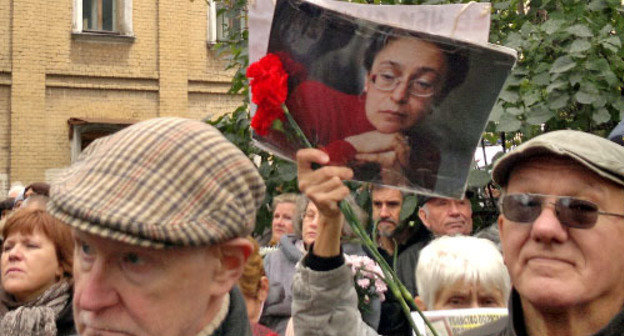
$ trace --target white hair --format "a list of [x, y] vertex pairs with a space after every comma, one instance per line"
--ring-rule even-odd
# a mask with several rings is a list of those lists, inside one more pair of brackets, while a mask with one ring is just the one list
[[[9, 196], [7, 197], [12, 197], [16, 198], [19, 195], [24, 192], [25, 188], [23, 185], [19, 184], [12, 185], [7, 194]], [[14, 196], [11, 196], [12, 195]]]
[[468, 236], [458, 235], [456, 236], [443, 236], [435, 239], [421, 250], [416, 271], [416, 285], [420, 296], [429, 309], [433, 308], [436, 296], [442, 289], [455, 283], [460, 280], [470, 283], [479, 283], [484, 286], [493, 287], [501, 291], [505, 300], [510, 294], [510, 279], [501, 254], [493, 242], [485, 239]]

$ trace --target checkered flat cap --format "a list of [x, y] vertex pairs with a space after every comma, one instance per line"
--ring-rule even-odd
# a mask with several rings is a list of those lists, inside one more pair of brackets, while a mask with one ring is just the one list
[[265, 190], [264, 182], [253, 163], [215, 128], [202, 122], [178, 118], [157, 118], [138, 123], [107, 137], [96, 140], [82, 153], [78, 161], [65, 170], [58, 181], [51, 188], [48, 210], [52, 215], [78, 230], [128, 244], [158, 248], [174, 246], [194, 246], [211, 245], [247, 235], [251, 232], [255, 222], [255, 214], [263, 199]]

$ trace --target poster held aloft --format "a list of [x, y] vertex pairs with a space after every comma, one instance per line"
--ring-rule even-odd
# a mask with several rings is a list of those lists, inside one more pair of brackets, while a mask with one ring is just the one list
[[[329, 154], [333, 164], [351, 166], [354, 170], [356, 180], [375, 182], [425, 194], [458, 198], [463, 194], [472, 157], [492, 107], [515, 61], [515, 52], [510, 49], [441, 36], [379, 23], [330, 10], [309, 2], [296, 0], [281, 0], [276, 3], [267, 51], [279, 56], [288, 75], [288, 95], [286, 106], [313, 146], [323, 149]], [[264, 137], [254, 132], [254, 139], [258, 145], [291, 160], [296, 150], [304, 146], [276, 131], [270, 131]]]

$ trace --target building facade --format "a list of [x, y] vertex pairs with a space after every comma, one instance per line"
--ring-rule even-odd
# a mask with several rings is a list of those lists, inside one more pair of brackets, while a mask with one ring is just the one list
[[160, 116], [178, 116], [196, 119], [210, 118], [232, 111], [240, 104], [242, 97], [227, 94], [232, 73], [224, 71], [224, 62], [217, 59], [212, 43], [216, 34], [214, 5], [202, 0], [61, 0], [55, 1], [33, 0], [0, 0], [0, 192], [5, 192], [12, 183], [19, 182], [26, 184], [37, 181], [53, 181], [59, 169], [68, 166], [84, 146], [94, 139], [137, 121]]

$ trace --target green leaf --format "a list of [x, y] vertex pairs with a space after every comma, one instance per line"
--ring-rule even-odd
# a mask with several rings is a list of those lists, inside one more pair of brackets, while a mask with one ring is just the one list
[[562, 94], [558, 95], [553, 95], [549, 96], [549, 105], [550, 109], [557, 110], [567, 106], [569, 98], [569, 95], [565, 94]]
[[591, 11], [601, 11], [606, 8], [606, 4], [601, 0], [594, 0], [589, 3], [586, 8]]
[[606, 59], [602, 58], [597, 58], [589, 61], [585, 64], [585, 68], [588, 70], [595, 71], [603, 71], [611, 69], [609, 63]]
[[592, 106], [594, 108], [600, 108], [605, 106], [607, 102], [606, 98], [602, 95], [599, 94], [595, 95], [594, 103], [593, 101]]
[[623, 46], [622, 45], [620, 37], [615, 35], [613, 35], [606, 39], [605, 39], [603, 43], [607, 43], [619, 48]]
[[591, 104], [595, 99], [594, 95], [593, 94], [582, 91], [578, 91], [575, 96], [576, 101], [582, 104]]
[[542, 72], [540, 73], [535, 75], [530, 82], [535, 85], [544, 86], [544, 85], [548, 85], [550, 82], [550, 76], [548, 72]]
[[570, 84], [573, 86], [579, 83], [583, 80], [583, 73], [581, 72], [575, 72], [570, 74], [569, 79]]
[[567, 56], [562, 56], [560, 57], [554, 62], [550, 71], [552, 73], [560, 73], [565, 72], [570, 70], [576, 66], [576, 62], [569, 56], [565, 55]]
[[504, 90], [500, 93], [499, 98], [500, 99], [510, 103], [514, 103], [518, 101], [519, 99], [519, 95], [517, 92], [508, 90]]
[[510, 1], [504, 1], [500, 2], [496, 2], [492, 4], [493, 8], [493, 9], [498, 10], [503, 10], [508, 9], [510, 5]]
[[538, 101], [540, 100], [540, 96], [539, 92], [533, 91], [523, 95], [523, 101], [525, 106], [528, 107], [534, 104]]
[[551, 119], [554, 115], [552, 111], [542, 104], [539, 104], [526, 112], [526, 122], [531, 125], [540, 125]]
[[594, 112], [592, 116], [592, 120], [598, 124], [601, 124], [607, 122], [611, 119], [611, 115], [610, 114], [606, 108], [600, 108]]
[[489, 116], [489, 119], [487, 120], [494, 122], [498, 122], [500, 118], [503, 113], [503, 109], [502, 105], [499, 100], [499, 103], [495, 104]]
[[611, 106], [620, 112], [620, 118], [621, 120], [624, 119], [624, 97], [618, 97], [615, 101], [611, 103]]
[[508, 113], [516, 116], [521, 115], [524, 113], [524, 109], [516, 107], [510, 107], [506, 109], [507, 114]]
[[400, 221], [404, 221], [408, 218], [416, 211], [418, 204], [418, 199], [416, 195], [411, 194], [406, 196], [405, 195], [402, 206], [400, 214]]
[[525, 40], [524, 39], [519, 33], [515, 32], [511, 32], [507, 37], [507, 38], [504, 44], [505, 46], [516, 49], [522, 47], [523, 44]]
[[518, 76], [510, 75], [507, 79], [504, 86], [505, 88], [508, 87], [519, 86], [524, 80], [524, 78]]
[[599, 91], [595, 83], [591, 81], [587, 80], [586, 80], [582, 82], [581, 81], [580, 90], [590, 94], [598, 94]]
[[476, 169], [471, 169], [469, 172], [467, 182], [468, 186], [473, 188], [486, 186], [490, 181], [491, 180], [490, 175], [486, 170]]
[[591, 43], [585, 40], [576, 40], [570, 45], [569, 52], [574, 53], [579, 53], [587, 50], [591, 48]]
[[586, 25], [581, 24], [577, 24], [573, 26], [572, 26], [567, 29], [568, 32], [578, 37], [592, 37], [594, 36], [592, 32]]
[[550, 19], [549, 19], [541, 25], [541, 29], [547, 34], [550, 35], [556, 32], [565, 22], [564, 20]]
[[288, 163], [284, 162], [286, 163], [281, 164], [277, 167], [277, 171], [283, 181], [290, 181], [295, 179], [297, 175], [297, 171], [296, 167], [293, 163], [287, 162]]
[[506, 113], [504, 113], [501, 117], [498, 125], [497, 126], [497, 131], [500, 132], [512, 132], [516, 131], [520, 128], [522, 124], [520, 120], [519, 120], [513, 115]]
[[558, 80], [554, 82], [547, 86], [546, 91], [547, 93], [551, 93], [552, 91], [560, 89], [565, 88], [567, 87], [567, 83], [565, 81], [561, 80]]

